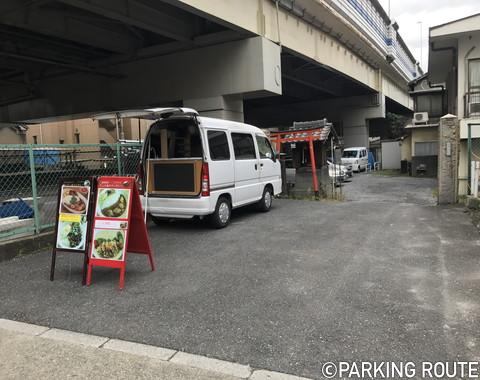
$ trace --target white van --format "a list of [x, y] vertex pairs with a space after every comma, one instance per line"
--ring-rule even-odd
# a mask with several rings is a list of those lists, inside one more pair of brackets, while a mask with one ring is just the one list
[[281, 193], [282, 184], [280, 163], [265, 133], [259, 128], [242, 123], [198, 116], [197, 112], [191, 109], [179, 108], [163, 114], [148, 130], [143, 145], [139, 175], [139, 185], [142, 195], [142, 204], [155, 222], [159, 222], [162, 218], [191, 218], [195, 216], [209, 216], [214, 226], [221, 229], [230, 223], [231, 209], [250, 204], [256, 203], [261, 211], [268, 211], [272, 204], [273, 196]]
[[352, 147], [344, 149], [341, 160], [342, 164], [347, 165], [352, 165], [353, 171], [358, 172], [366, 170], [368, 163], [368, 151], [366, 147]]

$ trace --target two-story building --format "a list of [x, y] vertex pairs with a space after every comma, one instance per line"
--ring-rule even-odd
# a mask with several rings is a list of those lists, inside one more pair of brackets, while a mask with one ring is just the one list
[[[458, 116], [460, 127], [460, 152], [458, 172], [458, 195], [464, 195], [469, 192], [470, 158], [480, 160], [480, 13], [474, 15], [430, 28], [429, 41], [429, 56], [428, 79], [431, 84], [441, 85], [445, 88], [444, 100], [446, 104], [445, 112]], [[471, 137], [469, 143], [469, 133]]]
[[414, 112], [412, 121], [404, 129], [409, 133], [401, 142], [402, 159], [411, 164], [411, 173], [413, 176], [422, 175], [433, 177], [437, 176], [438, 157], [439, 123], [440, 117], [447, 113], [446, 96], [445, 86], [431, 83], [428, 73], [425, 73], [410, 83], [410, 93], [414, 101]]

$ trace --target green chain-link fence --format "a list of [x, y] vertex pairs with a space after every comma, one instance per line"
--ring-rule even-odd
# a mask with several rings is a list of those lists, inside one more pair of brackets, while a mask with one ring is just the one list
[[55, 222], [59, 179], [65, 177], [119, 175], [131, 176], [136, 174], [140, 160], [141, 144], [84, 144], [66, 145], [62, 144], [46, 145], [0, 145], [0, 240], [39, 232], [53, 227]]

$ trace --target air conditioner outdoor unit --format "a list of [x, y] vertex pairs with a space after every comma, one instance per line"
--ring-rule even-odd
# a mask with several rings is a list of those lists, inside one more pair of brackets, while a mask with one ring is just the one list
[[469, 103], [469, 115], [476, 114], [480, 114], [480, 102], [471, 102], [473, 103]]
[[413, 123], [416, 124], [418, 124], [427, 123], [429, 119], [428, 114], [428, 112], [416, 112], [418, 113], [414, 113], [413, 119]]

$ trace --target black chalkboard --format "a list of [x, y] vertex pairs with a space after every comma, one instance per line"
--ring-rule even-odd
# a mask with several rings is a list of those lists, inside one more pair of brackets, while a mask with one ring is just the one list
[[160, 164], [153, 164], [154, 172], [154, 191], [171, 192], [195, 192], [195, 167], [193, 163], [176, 163], [174, 164], [162, 163]]

